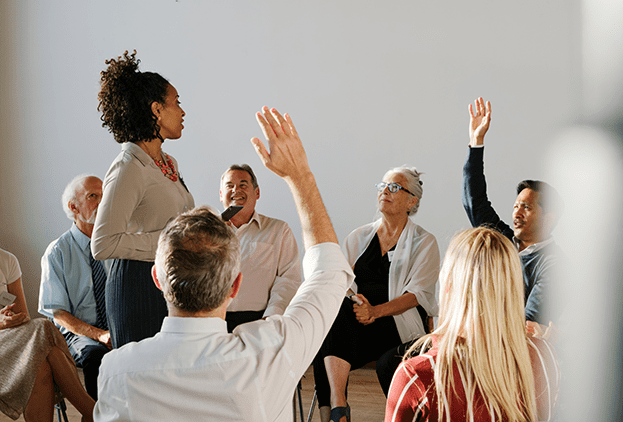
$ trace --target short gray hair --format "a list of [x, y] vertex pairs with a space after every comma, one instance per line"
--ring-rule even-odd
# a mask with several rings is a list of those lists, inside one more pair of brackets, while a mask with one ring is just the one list
[[201, 206], [180, 215], [167, 225], [160, 235], [155, 259], [156, 273], [166, 301], [175, 308], [189, 312], [209, 311], [217, 308], [225, 301], [240, 270], [240, 248], [237, 236], [209, 207]]
[[78, 189], [88, 177], [98, 177], [90, 174], [82, 174], [73, 178], [66, 186], [63, 193], [61, 198], [62, 204], [63, 209], [67, 216], [70, 220], [74, 221], [75, 217], [73, 212], [69, 207], [69, 202], [76, 200], [76, 193]]
[[422, 187], [423, 183], [420, 179], [420, 176], [424, 173], [418, 172], [416, 168], [404, 165], [402, 166], [393, 168], [386, 172], [382, 180], [384, 180], [394, 174], [402, 174], [407, 180], [407, 186], [403, 186], [417, 198], [417, 203], [406, 213], [410, 216], [414, 215], [417, 213], [423, 193], [423, 189]]
[[259, 187], [256, 176], [255, 175], [251, 167], [247, 164], [243, 164], [239, 165], [237, 164], [233, 164], [222, 174], [221, 179], [221, 184], [223, 180], [223, 179], [228, 172], [237, 170], [246, 172], [250, 175], [253, 188], [256, 189]]

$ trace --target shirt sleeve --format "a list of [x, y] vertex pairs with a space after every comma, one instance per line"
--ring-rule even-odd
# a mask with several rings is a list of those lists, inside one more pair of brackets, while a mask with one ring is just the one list
[[271, 289], [268, 304], [263, 316], [268, 316], [277, 314], [282, 315], [293, 297], [301, 283], [301, 269], [297, 244], [294, 236], [289, 226], [285, 224], [281, 243], [279, 246], [279, 255], [277, 273]]
[[99, 206], [91, 243], [93, 255], [96, 259], [101, 260], [113, 258], [122, 259], [132, 259], [146, 261], [153, 261], [159, 235], [162, 230], [157, 230], [149, 232], [128, 232], [133, 214], [143, 198], [144, 193], [143, 176], [137, 164], [120, 161], [114, 163], [107, 175], [104, 184], [103, 198]]
[[74, 313], [67, 292], [67, 286], [65, 276], [63, 257], [59, 250], [54, 245], [50, 245], [44, 254], [41, 260], [41, 278], [39, 300], [39, 313], [48, 317], [53, 318], [52, 309], [60, 309], [72, 314]]
[[[3, 268], [0, 269], [4, 275], [7, 285], [13, 283], [19, 279], [22, 274], [20, 266], [18, 261], [16, 257], [11, 253], [7, 251], [0, 250], [0, 254], [5, 256], [0, 256], [0, 263], [3, 264]], [[2, 281], [0, 277], [0, 284]]]
[[467, 158], [463, 168], [463, 182], [462, 199], [463, 205], [472, 226], [476, 227], [486, 224], [494, 227], [506, 236], [511, 238], [513, 234], [512, 228], [502, 221], [492, 206], [488, 198], [484, 170], [484, 148], [469, 148]]
[[346, 290], [354, 275], [338, 245], [334, 243], [322, 243], [309, 248], [306, 252], [303, 262], [304, 280], [283, 316], [285, 335], [284, 349], [295, 363], [294, 368], [302, 375], [312, 361], [334, 321], [340, 307]]
[[389, 391], [386, 405], [385, 422], [412, 421], [419, 421], [420, 419], [416, 417], [416, 412], [419, 413], [418, 408], [420, 402], [425, 399], [425, 391], [416, 374], [412, 374], [406, 367], [403, 361], [399, 366], [394, 374]]
[[434, 235], [427, 233], [417, 246], [407, 281], [402, 293], [409, 292], [415, 295], [419, 304], [425, 309], [428, 315], [433, 317], [438, 315], [438, 307], [435, 295], [435, 288], [439, 277], [440, 261], [440, 255], [438, 245]]

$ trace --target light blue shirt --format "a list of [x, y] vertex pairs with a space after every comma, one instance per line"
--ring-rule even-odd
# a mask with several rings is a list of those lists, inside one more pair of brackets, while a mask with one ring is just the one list
[[[87, 324], [94, 325], [97, 318], [95, 297], [93, 291], [92, 275], [89, 256], [90, 238], [80, 231], [74, 222], [70, 229], [48, 246], [41, 260], [42, 269], [39, 300], [39, 313], [53, 319], [53, 310], [58, 309], [66, 311]], [[102, 262], [106, 273], [109, 274], [112, 260]], [[61, 333], [65, 334], [69, 330], [59, 326]]]

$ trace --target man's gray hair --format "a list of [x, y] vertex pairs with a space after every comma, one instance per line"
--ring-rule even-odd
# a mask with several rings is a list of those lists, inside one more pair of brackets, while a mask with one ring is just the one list
[[240, 248], [237, 236], [209, 207], [201, 206], [180, 215], [167, 225], [160, 235], [155, 259], [156, 273], [167, 302], [178, 309], [190, 312], [209, 311], [218, 308], [230, 294], [233, 283], [240, 271]]
[[256, 189], [259, 187], [256, 176], [255, 175], [251, 167], [247, 164], [243, 164], [239, 165], [237, 164], [233, 164], [222, 174], [221, 179], [221, 185], [223, 180], [223, 179], [228, 172], [237, 170], [246, 172], [250, 175], [253, 188]]
[[407, 180], [407, 186], [403, 186], [417, 198], [416, 204], [406, 213], [410, 216], [417, 214], [423, 193], [423, 189], [422, 187], [423, 183], [420, 179], [420, 176], [424, 173], [418, 172], [416, 168], [405, 165], [388, 170], [382, 179], [385, 180], [394, 174], [402, 174]]
[[69, 207], [69, 202], [76, 199], [76, 193], [79, 187], [82, 187], [84, 180], [90, 177], [98, 177], [90, 174], [82, 174], [75, 177], [69, 182], [65, 188], [61, 198], [62, 204], [63, 209], [67, 216], [71, 221], [74, 221], [75, 215]]

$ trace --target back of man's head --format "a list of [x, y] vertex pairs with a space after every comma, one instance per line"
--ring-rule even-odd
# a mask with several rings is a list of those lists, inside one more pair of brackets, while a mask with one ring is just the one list
[[160, 235], [155, 261], [157, 278], [162, 288], [164, 296], [169, 305], [187, 312], [209, 311], [217, 308], [225, 301], [240, 270], [240, 251], [238, 239], [232, 230], [216, 215], [207, 207], [198, 207], [179, 216], [167, 225]]

